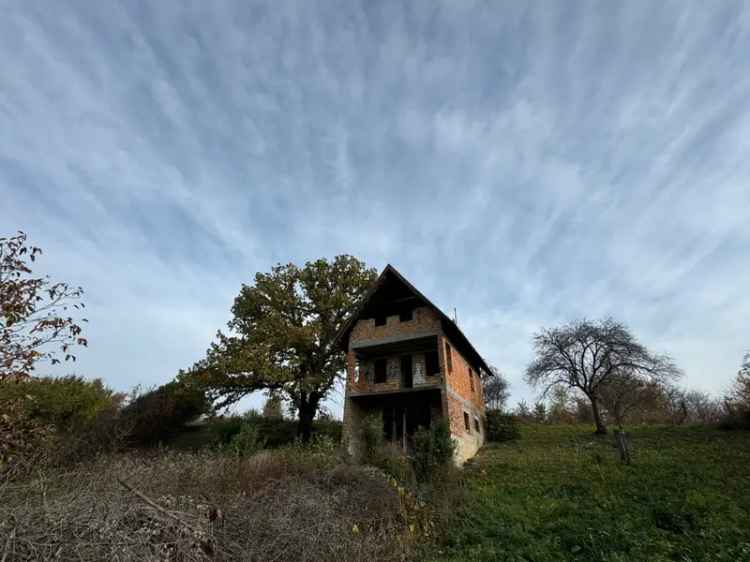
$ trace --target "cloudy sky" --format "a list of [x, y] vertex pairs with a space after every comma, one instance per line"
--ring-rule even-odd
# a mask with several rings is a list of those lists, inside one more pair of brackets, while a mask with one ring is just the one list
[[686, 373], [685, 385], [717, 394], [727, 387], [750, 343], [750, 91], [750, 8], [744, 3], [664, 2], [285, 2], [90, 2], [3, 1], [0, 22], [0, 233], [24, 229], [45, 250], [44, 271], [87, 289], [90, 349], [81, 353], [76, 371], [121, 389], [163, 383], [201, 357], [216, 330], [224, 326], [239, 286], [275, 263], [352, 253], [379, 269], [390, 262], [446, 311], [457, 307], [460, 325], [484, 355], [510, 377], [514, 401], [535, 396], [521, 381], [535, 330], [584, 316], [621, 318], [651, 349], [672, 354]]

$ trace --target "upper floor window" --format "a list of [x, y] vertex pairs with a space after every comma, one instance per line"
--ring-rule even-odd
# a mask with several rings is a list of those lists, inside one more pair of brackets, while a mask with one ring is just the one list
[[474, 419], [475, 429], [477, 433], [481, 433], [481, 428], [479, 419], [476, 416]]
[[464, 411], [463, 416], [464, 416], [464, 420], [465, 430], [471, 434], [470, 418], [468, 413]]
[[474, 379], [474, 374], [473, 369], [469, 368], [469, 374], [470, 388], [471, 392], [475, 392]]
[[437, 351], [428, 351], [425, 355], [425, 367], [426, 375], [429, 376], [439, 374], [440, 370], [438, 354]]
[[403, 322], [411, 321], [413, 318], [413, 311], [412, 309], [408, 309], [406, 310], [402, 310], [399, 315], [400, 321]]
[[447, 368], [448, 372], [452, 372], [452, 352], [450, 344], [449, 345], [446, 341], [445, 348], [446, 358]]
[[385, 314], [377, 314], [375, 318], [375, 325], [377, 326], [381, 326], [386, 325], [387, 321], [387, 318]]
[[374, 383], [385, 383], [387, 379], [387, 361], [385, 358], [375, 359], [375, 368]]

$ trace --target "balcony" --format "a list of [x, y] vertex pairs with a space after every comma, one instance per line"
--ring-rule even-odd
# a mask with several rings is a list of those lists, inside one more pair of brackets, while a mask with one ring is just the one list
[[441, 376], [436, 335], [425, 337], [401, 339], [396, 341], [380, 342], [365, 346], [353, 347], [354, 362], [349, 365], [347, 381], [347, 393], [352, 396], [401, 393], [441, 388]]

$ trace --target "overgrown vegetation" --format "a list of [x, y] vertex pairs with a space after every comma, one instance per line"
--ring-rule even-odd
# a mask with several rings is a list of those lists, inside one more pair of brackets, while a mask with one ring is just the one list
[[[204, 438], [199, 441], [199, 445], [222, 447], [227, 446], [236, 441], [239, 435], [244, 431], [246, 435], [254, 430], [262, 439], [264, 448], [276, 448], [294, 443], [298, 437], [297, 430], [297, 423], [293, 420], [280, 417], [268, 417], [251, 410], [243, 415], [229, 416], [209, 420], [204, 427]], [[325, 437], [337, 443], [341, 440], [341, 421], [324, 418], [315, 420], [312, 427], [312, 435]]]
[[520, 431], [517, 419], [514, 415], [503, 412], [499, 410], [488, 410], [486, 413], [486, 436], [488, 441], [493, 442], [503, 442], [518, 439], [520, 435]]
[[119, 443], [126, 430], [119, 420], [119, 409], [124, 397], [105, 387], [100, 380], [87, 381], [79, 377], [70, 376], [58, 378], [30, 378], [7, 380], [0, 383], [0, 479], [9, 479], [26, 473], [29, 469], [41, 466], [57, 466], [92, 456], [101, 452], [113, 450]]
[[441, 543], [432, 550], [428, 558], [460, 561], [483, 560], [533, 560], [537, 562], [568, 560], [596, 562], [698, 560], [731, 561], [750, 560], [750, 489], [747, 482], [750, 463], [750, 432], [727, 433], [700, 427], [641, 427], [629, 429], [633, 462], [629, 467], [618, 462], [612, 440], [592, 437], [589, 426], [523, 425], [520, 441], [488, 446], [465, 468], [466, 499], [451, 521]]
[[134, 396], [122, 412], [123, 423], [128, 427], [127, 438], [130, 445], [146, 446], [168, 441], [184, 430], [185, 424], [210, 411], [210, 403], [207, 399], [203, 390], [194, 385], [173, 381], [148, 392]]
[[181, 560], [274, 560], [297, 561], [330, 560], [401, 560], [410, 557], [416, 537], [422, 533], [418, 505], [378, 470], [343, 463], [328, 445], [317, 449], [315, 445], [289, 447], [248, 457], [213, 452], [195, 453], [161, 452], [153, 455], [135, 454], [101, 457], [95, 462], [64, 472], [37, 472], [32, 479], [0, 487], [0, 552], [12, 560]]
[[[750, 353], [745, 356], [732, 389], [722, 399], [678, 388], [669, 381], [679, 373], [667, 357], [651, 355], [616, 321], [584, 322], [540, 333], [536, 340], [538, 356], [527, 372], [530, 381], [549, 385], [550, 401], [521, 402], [513, 415], [505, 412], [508, 383], [497, 369], [484, 382], [487, 402], [486, 431], [491, 444], [462, 474], [453, 466], [454, 442], [444, 421], [416, 431], [406, 455], [400, 446], [384, 442], [381, 417], [367, 417], [361, 428], [364, 464], [354, 465], [340, 447], [342, 426], [318, 408], [342, 368], [343, 355], [331, 347], [335, 333], [374, 273], [349, 256], [309, 263], [302, 269], [281, 265], [243, 289], [233, 308], [232, 336], [221, 335], [205, 361], [167, 385], [127, 398], [106, 388], [102, 382], [78, 377], [42, 378], [31, 376], [39, 361], [74, 360], [70, 346], [88, 344], [67, 308], [80, 309], [81, 290], [33, 276], [29, 266], [41, 252], [20, 235], [0, 242], [0, 560], [50, 559], [61, 560], [401, 560], [446, 558], [454, 560], [687, 560], [750, 560], [750, 494], [747, 479], [750, 462], [750, 432], [719, 432], [715, 429], [750, 429]], [[214, 417], [214, 399], [229, 403], [258, 388], [270, 392], [262, 414]], [[617, 461], [612, 441], [593, 437], [578, 423], [595, 424], [601, 434], [608, 424], [647, 423], [617, 437], [624, 464]], [[291, 406], [299, 421], [283, 418], [283, 399]]]
[[452, 468], [451, 465], [455, 450], [455, 444], [451, 438], [449, 425], [444, 419], [427, 428], [421, 427], [414, 434], [414, 449], [412, 455], [412, 464], [416, 480], [420, 483], [432, 482], [437, 478], [445, 475], [447, 469]]

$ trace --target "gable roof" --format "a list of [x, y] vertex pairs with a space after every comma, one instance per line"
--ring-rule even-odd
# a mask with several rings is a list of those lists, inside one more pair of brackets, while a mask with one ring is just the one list
[[431, 308], [439, 315], [444, 333], [458, 350], [472, 363], [485, 371], [488, 375], [492, 372], [487, 364], [453, 320], [452, 320], [396, 270], [392, 265], [388, 264], [381, 273], [373, 285], [366, 293], [357, 309], [350, 315], [335, 338], [334, 345], [346, 351], [348, 347], [349, 338], [356, 323], [367, 309], [379, 289], [383, 288], [389, 280], [394, 279], [401, 284], [410, 293], [425, 305]]

